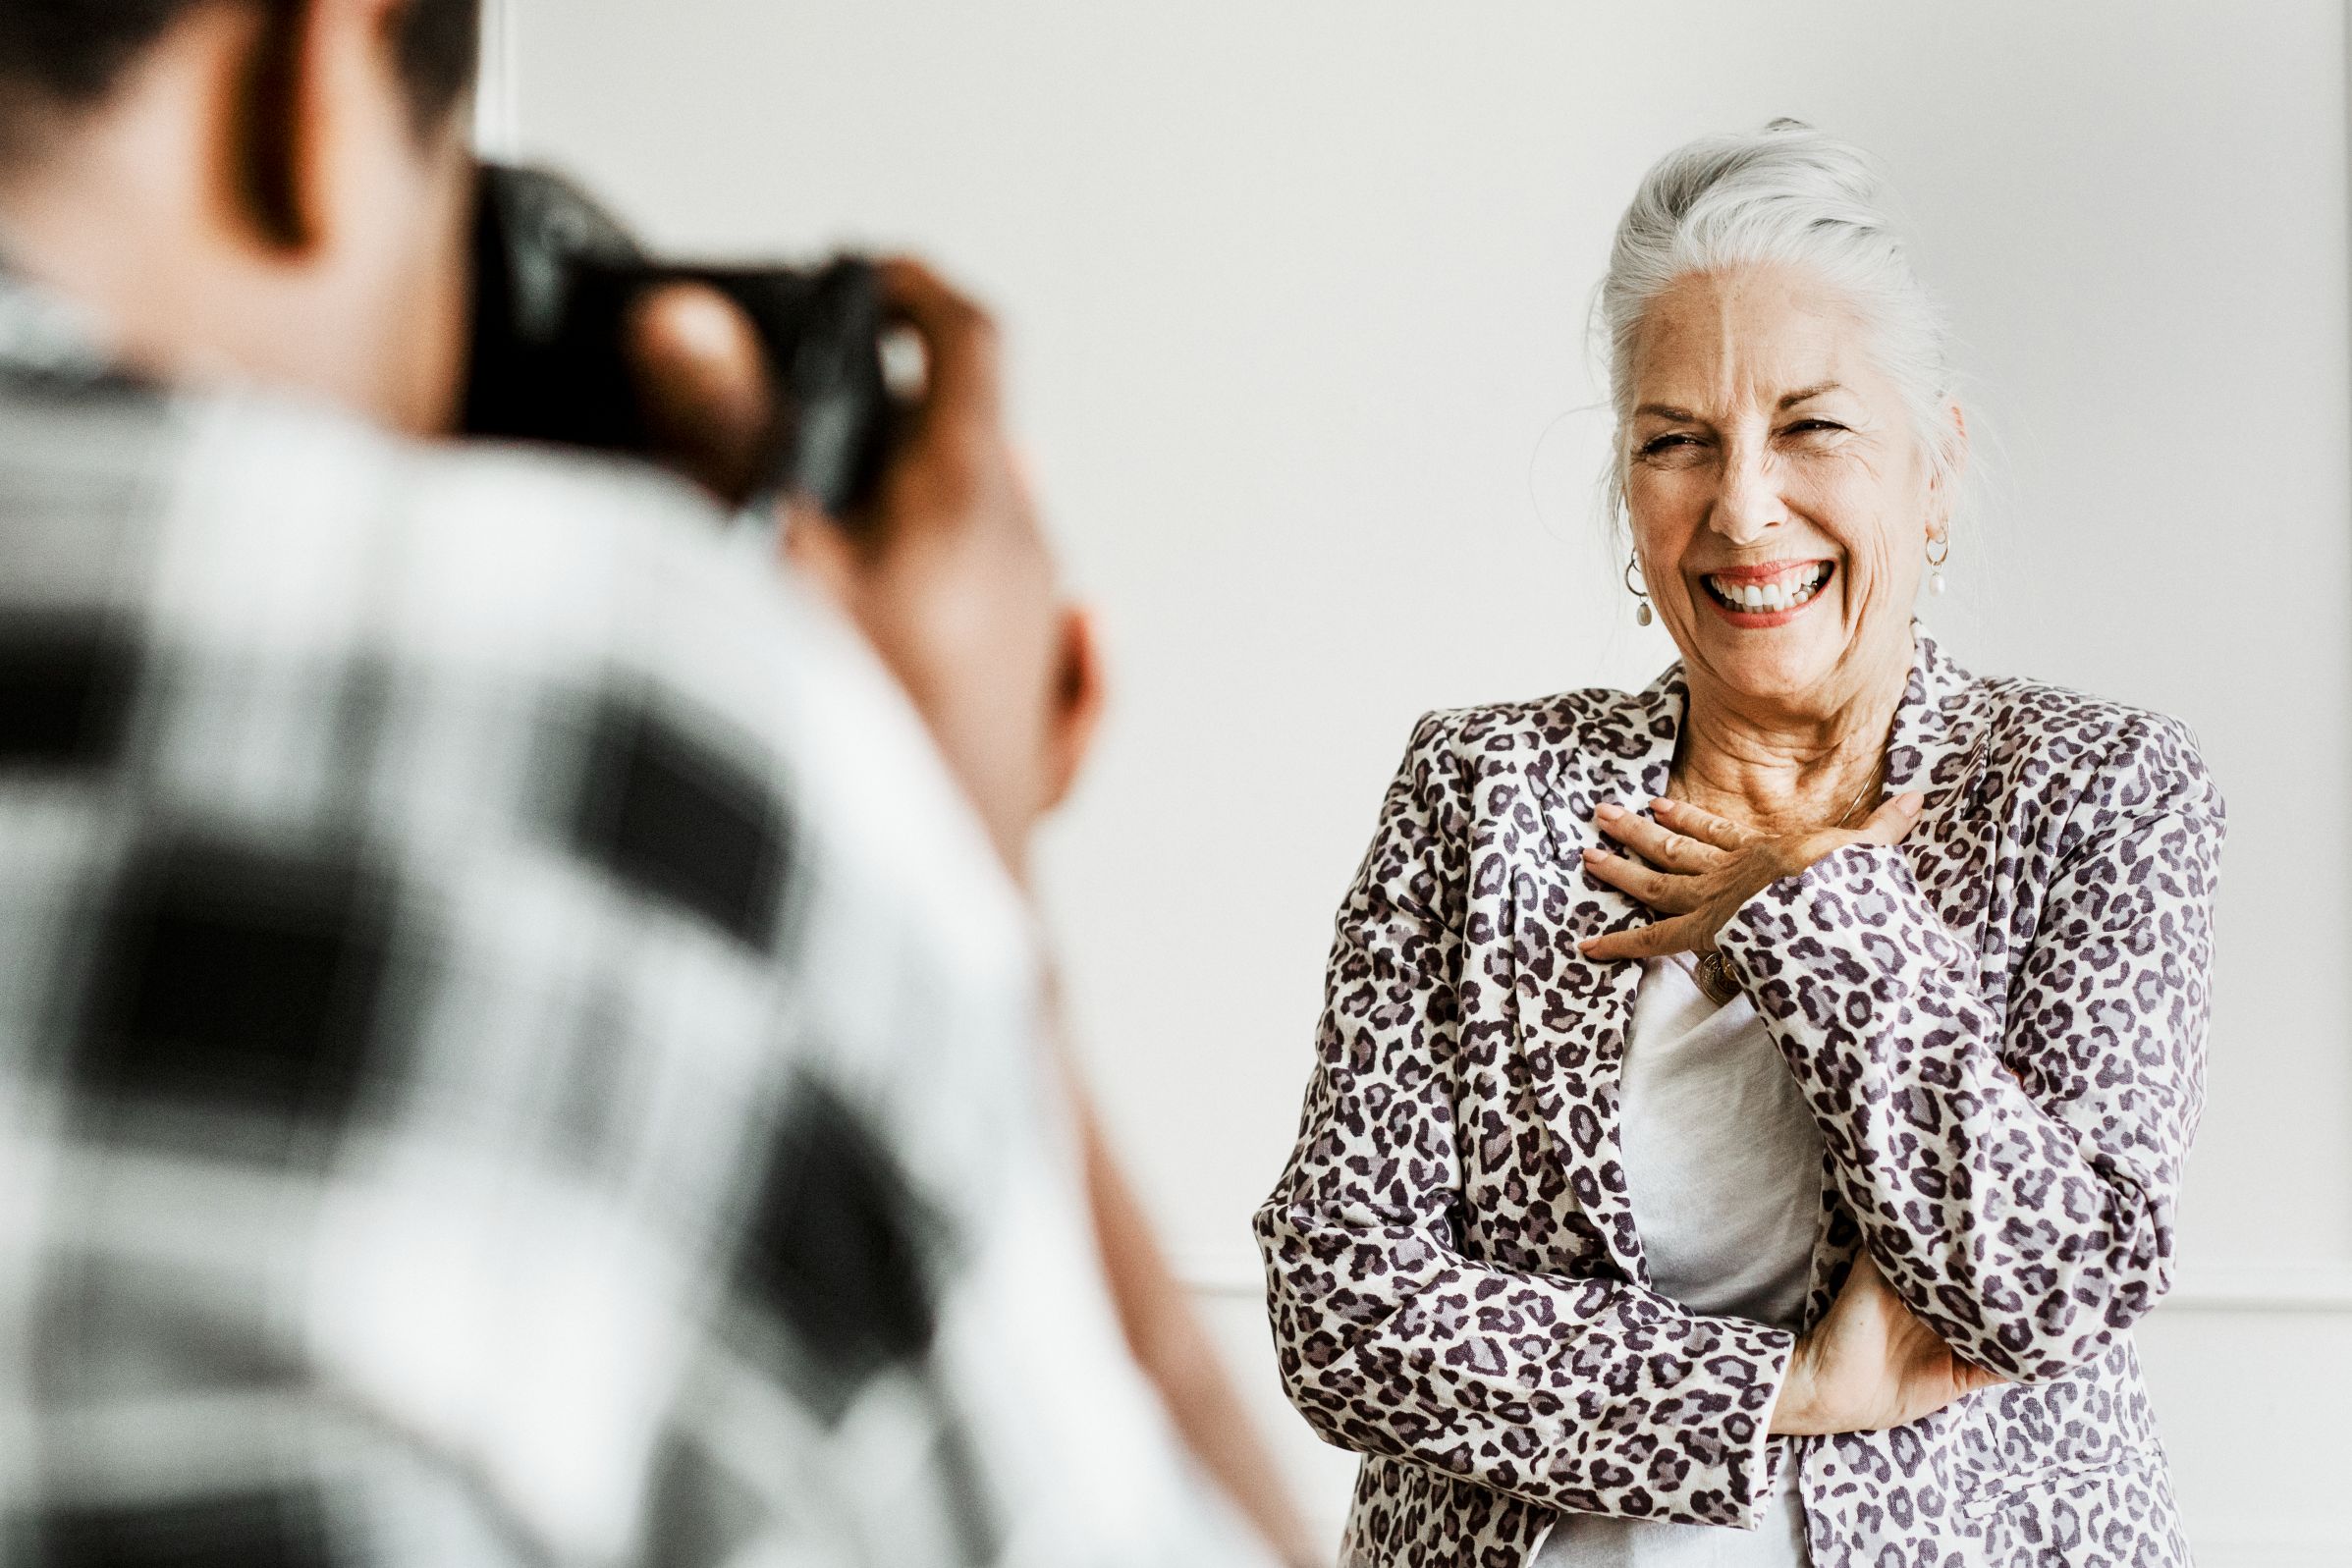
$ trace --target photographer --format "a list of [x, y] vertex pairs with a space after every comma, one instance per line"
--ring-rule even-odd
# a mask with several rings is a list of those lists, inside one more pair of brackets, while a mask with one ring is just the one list
[[[0, 0], [0, 925], [7, 950], [0, 1031], [0, 1290], [12, 1551], [35, 1562], [1255, 1562], [1239, 1518], [1193, 1479], [1119, 1335], [1141, 1348], [1197, 1448], [1270, 1536], [1296, 1538], [1216, 1379], [1186, 1378], [1201, 1349], [1084, 1108], [1041, 1058], [1037, 965], [1016, 885], [1029, 827], [1068, 786], [1100, 696], [1083, 621], [1067, 610], [999, 425], [992, 332], [978, 311], [915, 263], [885, 269], [891, 306], [924, 344], [926, 391], [855, 537], [804, 512], [792, 533], [805, 587], [745, 570], [707, 496], [629, 462], [451, 441], [465, 385], [473, 165], [462, 134], [477, 27], [472, 0]], [[727, 501], [741, 494], [769, 412], [744, 324], [708, 291], [656, 295], [629, 323], [648, 418], [679, 468]], [[1083, 1178], [1120, 1300], [1107, 1300], [1088, 1252]]]

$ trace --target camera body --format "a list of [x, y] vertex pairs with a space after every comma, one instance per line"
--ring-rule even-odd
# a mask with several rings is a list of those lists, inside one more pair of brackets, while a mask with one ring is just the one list
[[869, 261], [845, 255], [809, 272], [781, 267], [685, 265], [652, 259], [615, 219], [571, 182], [545, 170], [487, 164], [481, 166], [475, 230], [472, 332], [463, 423], [468, 434], [563, 443], [648, 456], [655, 450], [624, 341], [629, 312], [640, 296], [661, 285], [689, 280], [718, 289], [744, 310], [761, 345], [774, 409], [754, 486], [758, 492], [810, 498], [843, 522], [854, 522], [888, 460], [897, 414], [880, 356], [885, 321], [878, 278]]

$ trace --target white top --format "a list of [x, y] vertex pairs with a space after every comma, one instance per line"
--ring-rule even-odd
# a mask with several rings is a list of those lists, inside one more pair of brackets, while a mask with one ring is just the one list
[[[1718, 1008], [1697, 986], [1690, 953], [1648, 961], [1627, 1037], [1620, 1091], [1621, 1143], [1630, 1203], [1653, 1288], [1702, 1314], [1742, 1317], [1794, 1330], [1800, 1325], [1821, 1200], [1824, 1146], [1818, 1127], [1761, 1020], [1743, 996]], [[1535, 1560], [1543, 1568], [1803, 1568], [1810, 1562], [1790, 1465], [1761, 1526], [1756, 1532], [1569, 1513], [1555, 1526]]]

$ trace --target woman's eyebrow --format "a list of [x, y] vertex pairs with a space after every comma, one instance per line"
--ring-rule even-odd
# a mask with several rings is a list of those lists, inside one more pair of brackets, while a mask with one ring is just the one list
[[[1636, 416], [1652, 416], [1675, 422], [1704, 423], [1697, 414], [1680, 406], [1657, 403], [1643, 403], [1633, 410]], [[1783, 411], [1810, 400], [1830, 393], [1845, 390], [1840, 382], [1827, 381], [1787, 393], [1778, 400], [1777, 410]]]
[[1777, 406], [1779, 410], [1785, 410], [1797, 405], [1828, 393], [1842, 390], [1842, 385], [1834, 381], [1829, 381], [1788, 393], [1779, 399]]

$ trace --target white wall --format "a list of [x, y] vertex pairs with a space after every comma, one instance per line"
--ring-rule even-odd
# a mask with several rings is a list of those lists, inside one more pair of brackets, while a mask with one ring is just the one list
[[1107, 612], [1122, 697], [1089, 786], [1054, 841], [1050, 891], [1104, 1094], [1148, 1193], [1323, 1516], [1336, 1519], [1349, 1464], [1315, 1444], [1275, 1394], [1245, 1223], [1291, 1139], [1331, 917], [1413, 716], [1431, 706], [1644, 678], [1670, 655], [1662, 635], [1632, 629], [1587, 506], [1601, 432], [1581, 349], [1582, 314], [1614, 219], [1645, 164], [1688, 135], [1792, 113], [1860, 139], [1888, 162], [1960, 330], [1991, 482], [1981, 529], [1961, 538], [1933, 621], [1967, 664], [2051, 677], [2181, 714], [2198, 729], [2231, 804], [2211, 1094], [2183, 1224], [2190, 1278], [2142, 1337], [2205, 1562], [2352, 1561], [2352, 1439], [2334, 1416], [2352, 1404], [2352, 1060], [2333, 989], [2352, 949], [2352, 851], [2339, 784], [2352, 771], [2344, 23], [2335, 5], [1616, 6], [1340, 4], [883, 4], [870, 0], [511, 0], [503, 53], [513, 74], [484, 122], [584, 172], [662, 242], [705, 251], [804, 253], [839, 243], [919, 246], [988, 297], [1011, 330], [1017, 414], [1074, 575]]

